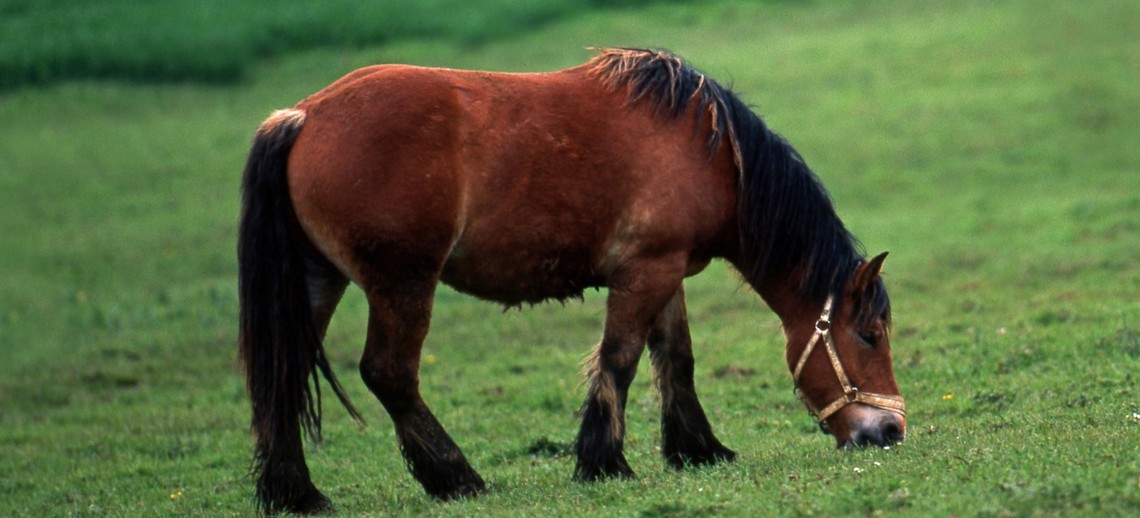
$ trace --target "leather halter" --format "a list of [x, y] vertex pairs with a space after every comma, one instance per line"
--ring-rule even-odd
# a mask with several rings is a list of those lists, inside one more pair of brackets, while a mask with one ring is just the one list
[[[905, 416], [905, 404], [901, 395], [892, 395], [878, 394], [861, 391], [852, 385], [843, 367], [831, 335], [831, 314], [833, 303], [833, 296], [829, 296], [819, 318], [815, 324], [815, 332], [802, 353], [793, 371], [793, 377], [797, 393], [811, 415], [816, 418], [822, 428], [827, 431], [826, 419], [847, 405], [857, 403], [869, 405]], [[822, 341], [832, 366], [837, 376], [843, 391], [843, 395], [821, 408], [816, 408], [800, 390], [800, 377], [807, 362], [816, 345]]]

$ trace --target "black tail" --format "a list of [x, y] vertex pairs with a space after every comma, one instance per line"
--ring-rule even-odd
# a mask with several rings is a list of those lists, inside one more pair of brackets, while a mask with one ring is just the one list
[[302, 428], [314, 442], [320, 442], [321, 426], [320, 387], [317, 370], [325, 377], [337, 397], [357, 421], [361, 420], [360, 414], [349, 401], [329, 366], [311, 304], [306, 281], [305, 259], [293, 233], [297, 226], [286, 178], [287, 158], [304, 123], [305, 113], [297, 110], [283, 110], [275, 113], [261, 125], [255, 137], [244, 172], [242, 187], [242, 209], [238, 242], [240, 322], [239, 333], [239, 354], [245, 368], [247, 387], [252, 404], [252, 429], [256, 438], [254, 470], [259, 475], [258, 498], [264, 509], [271, 512], [300, 487], [279, 487], [273, 472], [283, 464], [304, 464], [299, 436]]

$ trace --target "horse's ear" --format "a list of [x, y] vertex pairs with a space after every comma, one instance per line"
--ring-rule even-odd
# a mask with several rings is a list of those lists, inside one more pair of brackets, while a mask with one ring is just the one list
[[889, 252], [883, 252], [860, 266], [854, 277], [851, 292], [858, 294], [865, 293], [870, 286], [877, 280], [882, 271], [884, 261]]

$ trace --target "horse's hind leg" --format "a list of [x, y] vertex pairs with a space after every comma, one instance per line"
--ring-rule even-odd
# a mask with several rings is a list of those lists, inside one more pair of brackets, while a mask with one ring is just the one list
[[329, 264], [321, 260], [306, 257], [305, 270], [309, 297], [320, 338], [324, 339], [333, 314], [342, 298], [349, 283], [349, 279]]
[[[273, 458], [266, 458], [261, 461], [263, 465], [258, 483], [258, 495], [272, 495], [273, 502], [265, 507], [272, 514], [279, 510], [286, 510], [299, 514], [315, 514], [332, 510], [333, 506], [330, 500], [313, 484], [305, 461], [300, 431], [295, 420], [287, 427], [279, 428], [277, 435], [272, 439], [277, 442]], [[304, 277], [318, 338], [323, 340], [332, 315], [348, 284], [348, 278], [329, 265], [307, 257], [304, 262], [305, 273]]]
[[420, 394], [418, 373], [423, 342], [428, 330], [435, 285], [434, 278], [427, 281], [407, 281], [393, 289], [367, 288], [370, 310], [367, 344], [360, 365], [361, 374], [366, 384], [382, 403], [393, 421], [401, 450], [409, 469], [428, 494], [443, 499], [471, 495], [485, 490], [485, 482], [470, 466], [460, 450], [433, 415]]
[[680, 468], [688, 464], [699, 465], [734, 459], [735, 453], [722, 445], [714, 435], [696, 394], [694, 383], [694, 361], [685, 308], [683, 289], [678, 289], [672, 299], [655, 321], [648, 342], [657, 384], [662, 398], [662, 454], [670, 465]]

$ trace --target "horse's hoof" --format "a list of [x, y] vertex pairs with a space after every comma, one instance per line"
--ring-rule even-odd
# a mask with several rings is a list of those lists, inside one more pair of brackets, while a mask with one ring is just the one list
[[275, 515], [283, 512], [300, 515], [315, 515], [335, 512], [335, 508], [330, 499], [319, 491], [314, 489], [311, 492], [294, 498], [286, 502], [266, 502], [263, 508], [266, 515]]
[[481, 480], [476, 483], [464, 484], [455, 489], [455, 490], [440, 496], [439, 498], [446, 501], [467, 498], [472, 498], [488, 491], [487, 490], [485, 484]]
[[476, 473], [473, 470], [464, 480], [458, 481], [446, 488], [434, 487], [430, 490], [425, 488], [430, 496], [441, 501], [447, 501], [465, 498], [475, 497], [487, 491], [486, 485], [482, 478]]
[[692, 466], [700, 466], [711, 465], [723, 462], [730, 462], [734, 460], [736, 456], [735, 452], [719, 444], [714, 447], [697, 452], [669, 452], [664, 455], [668, 464], [674, 468], [679, 470]]
[[268, 515], [273, 515], [284, 512], [303, 515], [310, 515], [326, 513], [334, 511], [334, 507], [330, 499], [314, 486], [309, 479], [307, 470], [302, 473], [288, 467], [281, 468], [268, 468], [262, 472], [257, 488], [257, 498], [259, 510]]
[[635, 473], [622, 456], [603, 464], [593, 465], [586, 465], [579, 463], [574, 472], [573, 479], [579, 482], [592, 482], [609, 479], [636, 479]]
[[289, 509], [290, 512], [302, 515], [307, 515], [330, 514], [335, 512], [335, 507], [329, 498], [318, 491], [315, 495], [296, 506]]

